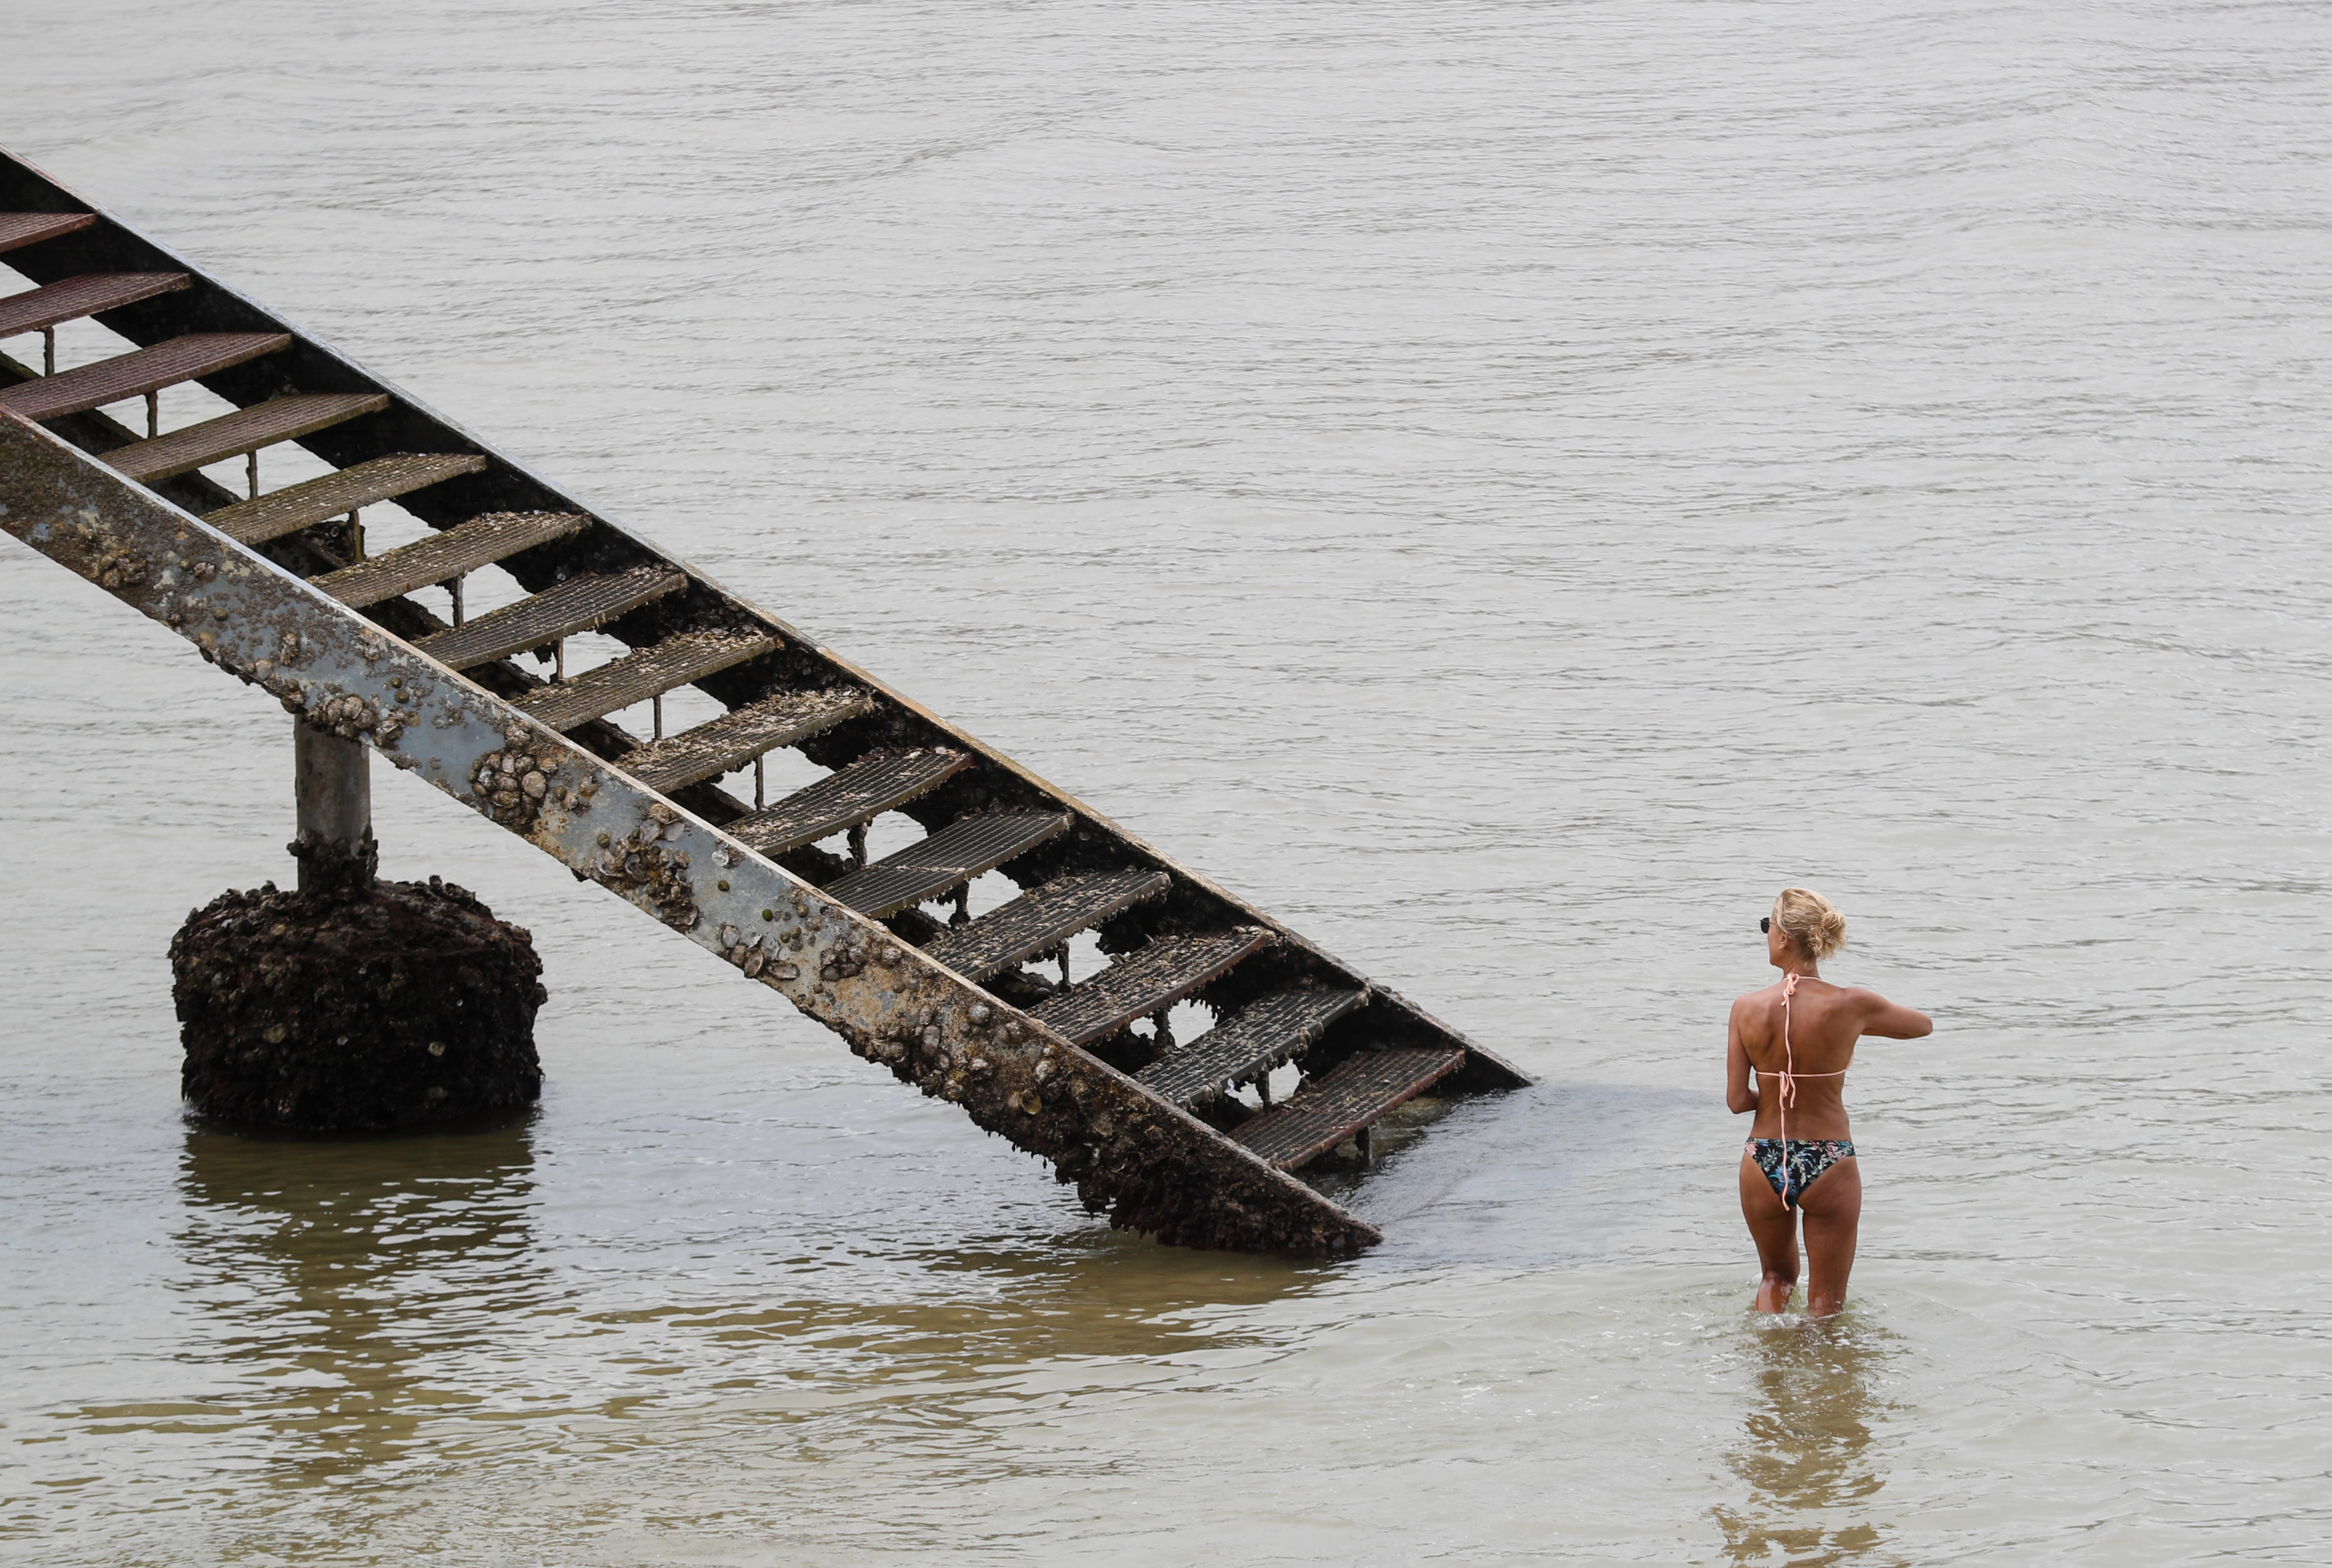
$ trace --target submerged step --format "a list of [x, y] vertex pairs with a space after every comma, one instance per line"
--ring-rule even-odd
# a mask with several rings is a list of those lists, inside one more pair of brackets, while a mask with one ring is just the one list
[[316, 586], [353, 608], [363, 608], [425, 587], [441, 584], [504, 560], [535, 546], [574, 534], [588, 526], [591, 519], [581, 513], [535, 512], [484, 514], [431, 536], [310, 579]]
[[973, 761], [966, 753], [939, 748], [876, 752], [729, 825], [726, 831], [761, 855], [772, 857], [855, 826], [923, 795]]
[[675, 736], [626, 752], [615, 763], [647, 788], [665, 795], [736, 770], [769, 751], [800, 742], [873, 709], [873, 700], [865, 691], [851, 686], [783, 693], [739, 708]]
[[1405, 1047], [1360, 1053], [1302, 1089], [1289, 1100], [1247, 1121], [1232, 1132], [1231, 1138], [1278, 1168], [1290, 1171], [1325, 1152], [1456, 1071], [1466, 1060], [1463, 1048]]
[[0, 300], [0, 339], [41, 330], [126, 306], [158, 294], [187, 288], [190, 277], [184, 272], [84, 273]]
[[1049, 881], [962, 926], [947, 931], [924, 946], [926, 955], [973, 980], [984, 981], [1005, 970], [1056, 948], [1060, 943], [1134, 905], [1164, 894], [1171, 884], [1170, 875], [1161, 870], [1076, 872]]
[[1105, 1037], [1137, 1018], [1149, 1016], [1180, 1000], [1270, 942], [1270, 933], [1254, 926], [1228, 932], [1162, 937], [1112, 964], [1095, 975], [1030, 1009], [1030, 1015], [1079, 1046]]
[[1135, 1076], [1143, 1086], [1178, 1104], [1188, 1104], [1271, 1070], [1303, 1051], [1333, 1021], [1365, 1000], [1365, 992], [1355, 990], [1285, 990], [1249, 1003], [1199, 1038], [1171, 1053]]
[[1042, 844], [1066, 830], [1072, 818], [1066, 813], [1008, 812], [966, 817], [922, 841], [839, 878], [823, 890], [827, 895], [869, 917], [877, 919], [952, 891], [956, 886]]
[[205, 333], [178, 337], [153, 346], [0, 390], [0, 406], [34, 422], [56, 419], [215, 374], [287, 347], [292, 340], [287, 333]]
[[204, 521], [246, 546], [265, 543], [328, 521], [460, 475], [483, 470], [487, 460], [473, 454], [398, 454], [373, 459], [204, 514]]
[[762, 632], [722, 629], [683, 633], [628, 653], [565, 682], [544, 687], [519, 700], [517, 705], [548, 727], [563, 731], [659, 695], [779, 648], [779, 640]]
[[148, 483], [297, 438], [388, 406], [386, 394], [308, 394], [280, 397], [104, 454], [100, 460], [130, 479]]

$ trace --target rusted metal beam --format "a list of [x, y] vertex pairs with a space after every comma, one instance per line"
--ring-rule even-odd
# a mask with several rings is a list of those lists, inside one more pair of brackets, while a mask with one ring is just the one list
[[1378, 1239], [1373, 1228], [894, 936], [282, 569], [28, 422], [0, 416], [0, 528], [191, 642], [205, 660], [271, 694], [307, 726], [377, 749], [398, 770], [411, 772], [679, 932], [846, 1038], [853, 1049], [1046, 1160], [1112, 1221], [1186, 1245], [1347, 1254]]

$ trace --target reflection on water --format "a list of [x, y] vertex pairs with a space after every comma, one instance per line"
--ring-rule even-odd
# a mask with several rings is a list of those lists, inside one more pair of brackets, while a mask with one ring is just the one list
[[531, 1256], [532, 1117], [502, 1127], [410, 1137], [331, 1143], [243, 1137], [199, 1128], [188, 1132], [179, 1185], [186, 1205], [177, 1239], [194, 1272], [193, 1292], [209, 1310], [218, 1358], [239, 1374], [241, 1418], [292, 1440], [279, 1481], [299, 1486], [346, 1476], [406, 1456], [420, 1422], [452, 1407], [478, 1403], [481, 1395], [432, 1380], [433, 1366], [504, 1339], [545, 1294], [543, 1273]]
[[[785, 1259], [744, 1257], [741, 1278], [725, 1247], [685, 1222], [650, 1220], [620, 1243], [636, 1286], [592, 1300], [609, 1241], [569, 1252], [545, 1238], [534, 1119], [460, 1133], [334, 1143], [257, 1139], [196, 1128], [186, 1135], [176, 1248], [187, 1267], [186, 1322], [229, 1386], [198, 1407], [213, 1440], [257, 1439], [272, 1485], [301, 1490], [579, 1442], [623, 1447], [678, 1422], [697, 1444], [819, 1458], [961, 1432], [1054, 1409], [1071, 1393], [1174, 1379], [1194, 1355], [1213, 1366], [1274, 1353], [1276, 1336], [1249, 1328], [1246, 1310], [1308, 1296], [1335, 1273], [1279, 1258], [1199, 1255], [1087, 1229], [1037, 1245], [1013, 1236], [910, 1248], [881, 1257], [851, 1247]], [[119, 1432], [160, 1412], [119, 1403], [81, 1407], [82, 1420]], [[693, 1201], [712, 1202], [721, 1168], [700, 1167]]]
[[1751, 1337], [1756, 1401], [1744, 1416], [1743, 1442], [1726, 1455], [1726, 1464], [1751, 1489], [1746, 1507], [1712, 1510], [1724, 1532], [1728, 1562], [1741, 1565], [1786, 1563], [1811, 1567], [1898, 1562], [1892, 1554], [1882, 1555], [1883, 1531], [1868, 1510], [1886, 1483], [1873, 1428], [1891, 1407], [1873, 1391], [1888, 1353], [1888, 1334], [1849, 1315], [1828, 1323], [1793, 1317], [1756, 1327]]

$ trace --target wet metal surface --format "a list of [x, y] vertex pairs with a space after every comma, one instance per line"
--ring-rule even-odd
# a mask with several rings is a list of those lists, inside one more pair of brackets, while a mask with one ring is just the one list
[[275, 540], [340, 515], [485, 467], [485, 460], [474, 454], [406, 454], [381, 457], [203, 514], [207, 523], [242, 543], [254, 545]]
[[774, 856], [807, 845], [919, 798], [972, 762], [966, 753], [931, 749], [874, 754], [855, 762], [784, 798], [727, 825], [731, 834], [763, 855]]
[[353, 607], [362, 608], [420, 588], [453, 579], [541, 543], [578, 531], [589, 521], [578, 513], [490, 513], [315, 578], [316, 586]]
[[1191, 1041], [1137, 1074], [1138, 1081], [1166, 1098], [1186, 1104], [1253, 1078], [1258, 1072], [1278, 1066], [1362, 999], [1361, 993], [1342, 990], [1284, 991], [1248, 1003], [1199, 1038]]
[[653, 788], [669, 792], [726, 772], [761, 753], [815, 736], [873, 708], [869, 694], [854, 687], [783, 693], [741, 708], [625, 756], [626, 770]]
[[1001, 970], [1051, 951], [1059, 943], [1118, 912], [1165, 894], [1169, 878], [1156, 871], [1072, 873], [1044, 883], [965, 924], [940, 934], [925, 946], [926, 953], [972, 978], [982, 980]]
[[1065, 814], [1022, 812], [966, 817], [914, 844], [862, 867], [827, 885], [829, 896], [871, 915], [880, 916], [937, 897], [982, 872], [1011, 859], [1069, 830], [1072, 819]]
[[684, 633], [634, 651], [588, 672], [529, 694], [516, 705], [550, 728], [565, 731], [779, 648], [778, 640], [760, 632], [750, 631]]
[[620, 573], [577, 578], [451, 629], [425, 637], [420, 645], [432, 657], [456, 669], [465, 669], [550, 644], [568, 636], [595, 628], [632, 610], [684, 588], [687, 579], [674, 569], [642, 565]]
[[42, 213], [0, 212], [0, 252], [5, 252], [85, 227], [94, 222], [94, 215]]
[[0, 390], [0, 408], [35, 420], [50, 420], [184, 382], [237, 366], [290, 345], [286, 335], [269, 333], [194, 333], [87, 366], [62, 369], [57, 375]]
[[149, 483], [325, 428], [347, 419], [386, 409], [389, 399], [383, 394], [297, 394], [277, 397], [105, 454], [108, 466], [131, 479]]
[[1241, 1124], [1231, 1135], [1244, 1146], [1279, 1166], [1295, 1166], [1331, 1148], [1431, 1087], [1462, 1065], [1463, 1052], [1429, 1049], [1362, 1052], [1311, 1083], [1295, 1096]]
[[135, 302], [159, 293], [187, 286], [184, 273], [93, 273], [0, 298], [0, 339], [35, 330]]
[[1182, 999], [1241, 960], [1270, 944], [1270, 933], [1253, 927], [1230, 932], [1161, 937], [1122, 958], [1070, 990], [1037, 1006], [1033, 1014], [1071, 1040], [1085, 1044]]

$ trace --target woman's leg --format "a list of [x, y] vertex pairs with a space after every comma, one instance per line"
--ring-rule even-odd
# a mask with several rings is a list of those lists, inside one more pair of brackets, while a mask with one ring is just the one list
[[1762, 1275], [1754, 1303], [1755, 1310], [1775, 1314], [1785, 1310], [1797, 1281], [1799, 1266], [1795, 1212], [1784, 1205], [1752, 1157], [1745, 1151], [1740, 1163], [1739, 1183], [1742, 1209], [1759, 1255]]
[[1862, 1193], [1858, 1161], [1851, 1157], [1836, 1162], [1806, 1189], [1800, 1203], [1804, 1215], [1805, 1245], [1811, 1267], [1807, 1310], [1816, 1317], [1832, 1315], [1843, 1306], [1856, 1252]]

